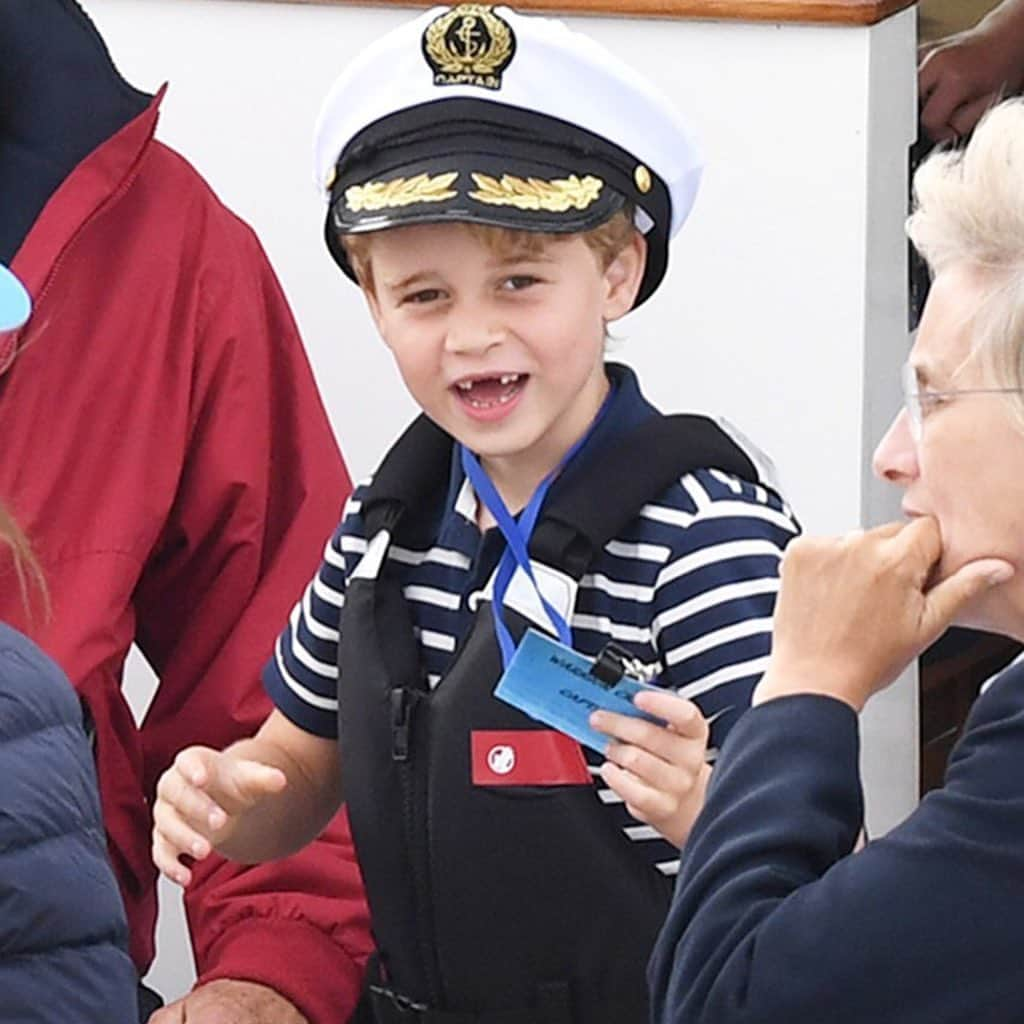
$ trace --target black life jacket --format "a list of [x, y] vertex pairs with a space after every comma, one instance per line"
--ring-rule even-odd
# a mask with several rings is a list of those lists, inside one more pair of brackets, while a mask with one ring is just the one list
[[[377, 1021], [418, 1021], [436, 1024], [639, 1024], [648, 1017], [644, 966], [670, 901], [672, 882], [642, 859], [602, 805], [592, 781], [556, 786], [481, 786], [471, 782], [470, 747], [474, 731], [543, 730], [543, 726], [491, 695], [502, 671], [489, 601], [483, 600], [440, 685], [428, 687], [401, 582], [401, 566], [385, 558], [388, 544], [431, 544], [416, 516], [446, 500], [452, 438], [421, 416], [391, 449], [362, 503], [368, 551], [347, 581], [339, 655], [342, 684], [339, 715], [343, 787], [369, 900], [379, 958], [371, 972], [368, 998]], [[618, 536], [645, 504], [696, 468], [715, 468], [761, 483], [752, 460], [710, 418], [656, 415], [553, 485], [530, 542], [531, 560], [579, 579], [609, 540]], [[551, 628], [528, 620], [505, 605], [505, 619], [517, 642], [527, 625]]]

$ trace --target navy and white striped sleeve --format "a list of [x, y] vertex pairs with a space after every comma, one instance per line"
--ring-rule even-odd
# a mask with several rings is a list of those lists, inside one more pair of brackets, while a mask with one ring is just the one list
[[710, 747], [716, 751], [734, 722], [749, 705], [751, 692], [767, 665], [771, 647], [772, 616], [778, 589], [778, 570], [784, 547], [799, 531], [788, 507], [771, 491], [716, 470], [699, 470], [680, 481], [692, 505], [692, 517], [680, 535], [680, 542], [658, 575], [655, 587], [652, 635], [665, 671], [661, 679], [685, 697], [695, 700], [711, 723]]
[[360, 515], [361, 488], [349, 499], [342, 522], [326, 545], [321, 566], [292, 610], [288, 623], [278, 638], [272, 657], [263, 672], [264, 685], [276, 707], [300, 728], [322, 737], [337, 737], [338, 691], [338, 654], [340, 616], [344, 603], [347, 572], [365, 549]]

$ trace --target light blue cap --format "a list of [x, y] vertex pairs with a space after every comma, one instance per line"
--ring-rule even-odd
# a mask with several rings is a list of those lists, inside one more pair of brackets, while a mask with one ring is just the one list
[[31, 312], [31, 300], [27, 291], [15, 275], [2, 264], [0, 264], [0, 331], [10, 331], [21, 327], [28, 319]]

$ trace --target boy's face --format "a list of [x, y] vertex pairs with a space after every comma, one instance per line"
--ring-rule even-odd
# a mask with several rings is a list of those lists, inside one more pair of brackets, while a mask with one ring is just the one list
[[608, 388], [603, 366], [605, 326], [630, 310], [643, 273], [645, 246], [640, 234], [605, 269], [580, 235], [549, 242], [535, 255], [499, 253], [461, 224], [430, 224], [387, 230], [373, 236], [370, 252], [374, 290], [365, 294], [378, 330], [394, 356], [407, 387], [421, 408], [441, 427], [480, 456], [493, 477], [537, 483], [584, 432], [598, 410]]

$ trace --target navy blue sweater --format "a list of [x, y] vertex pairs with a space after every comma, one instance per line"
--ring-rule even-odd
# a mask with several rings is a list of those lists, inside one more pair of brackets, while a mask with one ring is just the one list
[[705, 807], [687, 843], [672, 907], [650, 963], [653, 1017], [657, 1024], [953, 1024], [1009, 1024], [1024, 1021], [1024, 666], [1009, 669], [975, 704], [964, 735], [951, 756], [944, 788], [931, 792], [901, 826], [851, 856], [862, 818], [857, 719], [849, 706], [830, 698], [807, 695], [782, 698], [750, 710], [737, 723], [721, 751]]
[[73, 690], [57, 666], [24, 637], [0, 623], [0, 1021], [9, 1024], [136, 1024], [136, 975], [127, 951], [128, 934], [121, 900], [107, 856], [91, 750], [82, 727], [82, 710]]

